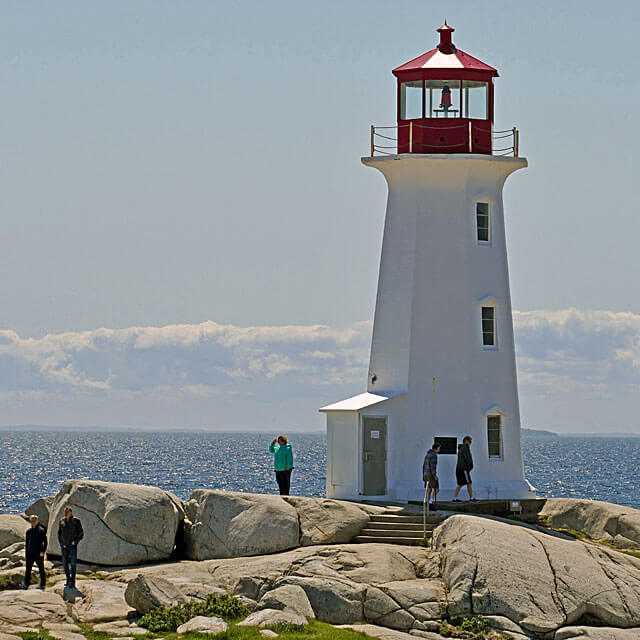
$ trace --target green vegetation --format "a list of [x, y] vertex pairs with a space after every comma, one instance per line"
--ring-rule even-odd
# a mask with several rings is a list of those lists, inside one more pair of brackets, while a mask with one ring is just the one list
[[579, 540], [592, 540], [589, 536], [583, 532], [577, 530], [569, 529], [558, 529], [557, 531], [564, 534], [572, 537]]
[[43, 629], [37, 632], [33, 631], [21, 632], [17, 634], [23, 639], [21, 640], [54, 640], [50, 635], [48, 631]]
[[455, 619], [448, 622], [443, 620], [440, 628], [439, 633], [446, 638], [458, 638], [466, 640], [510, 640], [512, 636], [491, 629], [489, 621], [481, 616], [476, 616], [469, 618]]
[[89, 640], [109, 640], [112, 638], [108, 633], [99, 631], [95, 631], [89, 626], [85, 624], [80, 625], [82, 635]]
[[[340, 629], [326, 623], [322, 623], [314, 620], [303, 628], [289, 627], [276, 627], [272, 629], [281, 634], [281, 640], [364, 640], [365, 634], [348, 629]], [[257, 627], [247, 627], [231, 626], [228, 631], [215, 636], [215, 640], [263, 640]], [[211, 636], [195, 633], [189, 633], [179, 636], [173, 633], [165, 636], [164, 640], [210, 640]]]
[[596, 540], [592, 538], [585, 533], [581, 531], [570, 529], [557, 529], [557, 531], [564, 534], [572, 537], [576, 539], [599, 545], [605, 546], [619, 552], [632, 556], [636, 558], [640, 558], [640, 551], [624, 549], [617, 547], [612, 542]]
[[180, 604], [169, 607], [159, 607], [152, 610], [141, 618], [138, 624], [152, 632], [175, 631], [180, 626], [196, 616], [218, 616], [229, 622], [243, 618], [250, 612], [237, 598], [224, 594], [220, 595], [210, 594], [205, 602], [198, 602], [194, 601]]

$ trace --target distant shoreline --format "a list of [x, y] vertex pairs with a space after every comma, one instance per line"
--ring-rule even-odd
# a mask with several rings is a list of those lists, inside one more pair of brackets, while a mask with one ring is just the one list
[[[325, 429], [290, 429], [283, 427], [256, 429], [243, 429], [191, 427], [145, 427], [111, 426], [106, 427], [90, 426], [62, 426], [40, 425], [6, 425], [0, 427], [0, 433], [6, 432], [79, 433], [178, 433], [219, 434], [264, 434], [283, 433], [301, 435], [310, 435], [325, 434]], [[601, 432], [581, 433], [553, 432], [549, 430], [522, 428], [522, 438], [560, 438], [564, 437], [573, 438], [640, 438], [640, 433], [628, 432], [619, 432], [605, 433]]]
[[561, 437], [580, 438], [640, 438], [640, 433], [628, 432], [617, 432], [605, 433], [601, 432], [585, 433], [554, 432], [549, 430], [543, 430], [526, 428], [522, 428], [522, 436], [525, 438], [557, 438]]

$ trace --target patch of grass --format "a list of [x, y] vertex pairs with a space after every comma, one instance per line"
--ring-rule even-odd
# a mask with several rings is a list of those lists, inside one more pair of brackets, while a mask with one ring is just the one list
[[82, 578], [86, 579], [95, 580], [109, 580], [109, 574], [102, 572], [97, 572], [89, 571], [82, 574]]
[[567, 529], [561, 528], [563, 529], [557, 529], [557, 531], [564, 534], [572, 537], [579, 540], [592, 540], [586, 533], [576, 530], [572, 529]]
[[557, 529], [557, 531], [582, 541], [586, 541], [595, 544], [605, 546], [614, 550], [640, 559], [640, 551], [620, 548], [608, 541], [599, 540], [595, 540], [585, 533], [577, 530], [569, 529]]
[[508, 634], [491, 629], [489, 621], [481, 616], [475, 616], [470, 618], [455, 619], [450, 621], [443, 621], [439, 631], [440, 635], [446, 638], [457, 638], [467, 640], [511, 640], [512, 636]]
[[89, 640], [109, 640], [112, 638], [108, 633], [100, 631], [95, 631], [89, 626], [85, 624], [80, 624], [81, 632], [83, 636]]
[[[306, 626], [302, 628], [294, 628], [282, 630], [284, 627], [276, 627], [272, 629], [281, 634], [281, 640], [362, 640], [367, 637], [363, 633], [347, 629], [340, 629], [328, 624], [313, 620]], [[225, 632], [215, 636], [216, 640], [263, 640], [257, 627], [242, 627], [233, 625]], [[189, 633], [182, 635], [172, 633], [165, 636], [164, 640], [211, 640], [211, 636], [197, 633]]]
[[141, 617], [138, 625], [147, 629], [152, 632], [175, 631], [180, 626], [196, 616], [218, 616], [229, 622], [241, 619], [247, 616], [249, 611], [237, 598], [224, 594], [219, 595], [209, 594], [205, 602], [194, 601], [178, 604], [171, 607], [158, 607]]
[[48, 631], [43, 629], [37, 632], [33, 631], [21, 632], [17, 634], [23, 639], [21, 640], [54, 640], [50, 635]]

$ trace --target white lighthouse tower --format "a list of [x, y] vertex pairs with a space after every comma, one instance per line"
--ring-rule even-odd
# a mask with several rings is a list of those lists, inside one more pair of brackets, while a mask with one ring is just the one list
[[456, 485], [455, 470], [457, 448], [466, 434], [473, 438], [473, 491], [479, 499], [497, 498], [520, 499], [534, 496], [534, 491], [524, 477], [502, 191], [507, 176], [528, 164], [519, 156], [517, 130], [493, 131], [493, 79], [499, 72], [456, 48], [452, 42], [453, 29], [444, 23], [438, 47], [393, 70], [398, 82], [398, 127], [372, 129], [371, 154], [361, 162], [383, 173], [389, 189], [366, 393], [322, 408], [327, 416], [327, 496], [342, 498], [366, 497], [393, 500], [413, 500], [423, 498], [422, 459], [435, 438], [441, 442], [438, 472], [442, 499], [451, 498]]

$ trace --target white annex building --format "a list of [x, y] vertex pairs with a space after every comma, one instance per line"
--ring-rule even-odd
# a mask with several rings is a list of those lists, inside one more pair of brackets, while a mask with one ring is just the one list
[[524, 477], [502, 191], [508, 175], [527, 166], [527, 160], [518, 156], [518, 131], [493, 131], [493, 80], [498, 71], [454, 47], [452, 40], [453, 29], [446, 24], [439, 29], [441, 43], [434, 49], [392, 71], [398, 80], [398, 127], [372, 128], [371, 155], [361, 161], [384, 174], [389, 190], [376, 303], [367, 392], [320, 409], [327, 414], [327, 496], [341, 498], [378, 498], [390, 500], [421, 500], [423, 496], [422, 461], [434, 438], [441, 442], [438, 470], [441, 489], [439, 500], [453, 497], [457, 448], [466, 434], [472, 436], [474, 494], [480, 499], [497, 498], [518, 499], [534, 497], [536, 493]]

